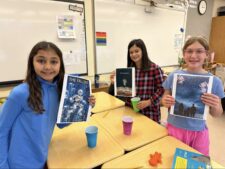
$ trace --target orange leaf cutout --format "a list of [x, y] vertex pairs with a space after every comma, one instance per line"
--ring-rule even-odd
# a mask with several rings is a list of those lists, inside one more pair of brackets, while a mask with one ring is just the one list
[[155, 152], [154, 154], [150, 154], [149, 164], [154, 167], [156, 167], [158, 163], [162, 163], [162, 157], [161, 153]]

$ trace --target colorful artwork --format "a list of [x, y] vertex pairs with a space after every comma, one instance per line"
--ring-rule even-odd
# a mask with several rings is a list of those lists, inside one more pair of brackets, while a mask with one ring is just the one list
[[96, 45], [99, 46], [106, 46], [107, 44], [107, 38], [106, 40], [107, 35], [106, 32], [96, 32]]
[[212, 169], [211, 165], [210, 158], [209, 156], [205, 156], [201, 154], [188, 151], [183, 149], [177, 148], [176, 149], [174, 156], [173, 162], [172, 169]]
[[75, 30], [74, 21], [75, 20], [74, 16], [67, 16], [61, 15], [63, 16], [59, 16], [57, 17], [58, 23], [58, 30], [57, 28], [58, 36], [59, 38], [72, 39], [76, 38]]

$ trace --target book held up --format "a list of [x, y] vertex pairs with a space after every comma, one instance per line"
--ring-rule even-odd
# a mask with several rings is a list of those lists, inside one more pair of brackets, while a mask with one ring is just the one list
[[65, 74], [64, 79], [62, 93], [58, 112], [57, 123], [69, 123], [76, 122], [87, 121], [90, 116], [91, 112], [91, 107], [89, 104], [88, 100], [91, 94], [91, 85], [90, 81], [76, 76]]
[[173, 86], [172, 95], [175, 99], [175, 105], [171, 107], [170, 112], [170, 114], [187, 118], [192, 118], [202, 120], [206, 120], [207, 115], [209, 111], [209, 106], [205, 105], [201, 100], [201, 96], [205, 93], [211, 93], [212, 86], [213, 76], [198, 75], [180, 74], [176, 73], [175, 75], [174, 73]]
[[135, 82], [135, 69], [130, 67], [128, 68], [118, 68], [116, 69], [116, 73], [114, 85], [115, 96], [130, 97], [134, 97], [136, 95]]

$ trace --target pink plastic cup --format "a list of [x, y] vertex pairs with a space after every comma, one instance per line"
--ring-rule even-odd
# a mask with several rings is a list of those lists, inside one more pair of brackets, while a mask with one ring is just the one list
[[134, 119], [130, 116], [123, 116], [122, 120], [123, 124], [123, 133], [126, 135], [131, 135], [133, 120]]

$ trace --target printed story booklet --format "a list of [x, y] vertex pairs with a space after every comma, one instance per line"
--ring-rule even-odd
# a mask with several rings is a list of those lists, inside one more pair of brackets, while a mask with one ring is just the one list
[[207, 156], [197, 153], [191, 152], [183, 149], [177, 148], [176, 149], [173, 160], [172, 169], [212, 169], [211, 162], [210, 163], [210, 158], [211, 157]]
[[57, 123], [69, 123], [76, 122], [87, 121], [91, 114], [91, 107], [89, 104], [88, 100], [91, 94], [91, 85], [90, 81], [73, 75], [65, 74], [64, 79], [62, 93], [58, 112]]
[[172, 95], [175, 99], [175, 104], [176, 105], [172, 106], [171, 105], [170, 114], [178, 116], [180, 116], [188, 118], [192, 118], [200, 120], [206, 120], [207, 115], [209, 111], [209, 106], [206, 105], [202, 103], [201, 98], [202, 94], [205, 93], [211, 93], [212, 86], [213, 76], [196, 75], [178, 74], [174, 74], [173, 85]]
[[115, 96], [130, 97], [134, 97], [136, 95], [135, 82], [135, 68], [128, 67], [130, 68], [118, 68], [116, 69], [116, 73], [114, 85], [114, 91]]

